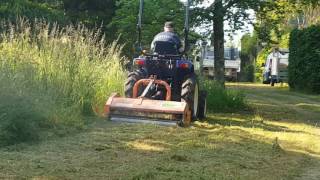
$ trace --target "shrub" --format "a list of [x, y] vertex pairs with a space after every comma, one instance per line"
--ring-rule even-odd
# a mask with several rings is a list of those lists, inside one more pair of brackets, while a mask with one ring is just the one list
[[0, 139], [6, 139], [6, 142], [25, 141], [26, 133], [32, 139], [36, 139], [37, 133], [36, 129], [44, 127], [53, 127], [66, 126], [80, 128], [86, 123], [84, 116], [93, 114], [93, 108], [102, 106], [106, 98], [113, 91], [122, 93], [125, 74], [122, 68], [120, 60], [120, 55], [121, 47], [114, 43], [108, 46], [105, 45], [105, 39], [99, 30], [95, 31], [90, 31], [83, 26], [60, 28], [55, 25], [50, 25], [44, 22], [35, 22], [32, 26], [27, 22], [23, 20], [19, 20], [15, 25], [7, 22], [2, 23], [7, 30], [1, 33], [0, 52], [0, 71], [1, 75], [0, 82]]
[[210, 80], [204, 80], [200, 83], [204, 86], [203, 87], [207, 92], [207, 107], [209, 111], [216, 112], [234, 112], [242, 109], [246, 107], [245, 96], [243, 95], [245, 94], [240, 91], [232, 89], [227, 89], [223, 87], [219, 84], [214, 81]]
[[17, 92], [5, 92], [1, 91], [0, 100], [1, 101], [0, 106], [0, 121], [1, 119], [0, 126], [0, 145], [8, 145], [13, 144], [19, 142], [24, 142], [38, 139], [38, 126], [45, 115], [41, 113], [45, 112], [37, 110], [31, 98], [27, 97], [23, 97], [19, 96]]
[[312, 26], [302, 30], [293, 30], [290, 36], [289, 49], [290, 52], [289, 57], [289, 65], [288, 69], [289, 75], [289, 84], [291, 89], [299, 90], [314, 93], [320, 93], [320, 70], [319, 72], [320, 66], [320, 26]]
[[246, 81], [250, 82], [254, 82], [255, 80], [255, 69], [254, 65], [250, 64], [250, 65], [245, 66], [243, 70], [244, 71], [243, 74], [245, 75], [244, 78]]
[[272, 50], [272, 49], [267, 47], [265, 48], [264, 48], [258, 53], [256, 65], [255, 74], [255, 81], [258, 82], [262, 82], [263, 76], [262, 77], [263, 71], [263, 69], [262, 64], [266, 62], [267, 57]]

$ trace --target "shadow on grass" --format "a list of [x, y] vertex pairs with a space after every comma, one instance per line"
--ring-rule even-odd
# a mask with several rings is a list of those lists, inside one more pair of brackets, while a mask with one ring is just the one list
[[[212, 125], [231, 126], [235, 126], [247, 128], [257, 128], [265, 130], [263, 131], [279, 132], [300, 133], [308, 134], [318, 136], [318, 135], [303, 131], [297, 130], [293, 130], [285, 126], [277, 125], [272, 124], [267, 122], [271, 122], [273, 121], [265, 120], [267, 116], [271, 114], [268, 114], [273, 112], [267, 112], [266, 115], [262, 113], [257, 113], [257, 110], [251, 108], [237, 113], [221, 113], [211, 114], [205, 121]], [[293, 123], [288, 120], [280, 120], [287, 123]], [[308, 124], [308, 122], [304, 122], [304, 124]], [[204, 128], [208, 128], [206, 127], [204, 126]]]
[[265, 104], [255, 102], [251, 105], [255, 107], [255, 114], [257, 114], [263, 118], [264, 120], [275, 121], [290, 123], [300, 123], [312, 126], [316, 126], [320, 123], [319, 119], [320, 115], [320, 111], [316, 105], [304, 105], [307, 103], [295, 103], [297, 102], [291, 103], [287, 102], [282, 104], [278, 102], [274, 103], [270, 102], [263, 103]]
[[207, 117], [207, 122], [211, 124], [218, 124], [224, 126], [239, 126], [249, 128], [260, 128], [264, 130], [275, 132], [280, 132], [284, 131], [289, 132], [295, 132], [297, 131], [293, 131], [284, 126], [278, 126], [264, 123], [263, 121], [251, 120], [240, 119], [236, 118], [237, 119], [229, 118], [213, 117], [209, 117], [208, 119]]
[[288, 88], [275, 87], [271, 87], [259, 84], [241, 84], [228, 84], [229, 88], [233, 88], [240, 89], [247, 94], [247, 98], [250, 103], [251, 107], [255, 108], [255, 113], [262, 117], [265, 120], [275, 121], [279, 121], [291, 123], [302, 123], [307, 125], [316, 126], [320, 123], [319, 119], [320, 115], [320, 95], [312, 95], [289, 91]]

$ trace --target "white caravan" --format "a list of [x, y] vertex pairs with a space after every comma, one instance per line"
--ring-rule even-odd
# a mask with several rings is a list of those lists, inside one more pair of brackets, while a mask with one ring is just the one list
[[289, 56], [289, 51], [286, 49], [274, 49], [268, 56], [266, 60], [263, 64], [264, 69], [263, 72], [263, 83], [266, 84], [271, 84], [273, 87], [275, 83], [286, 82], [288, 81], [288, 68], [289, 60], [288, 62]]

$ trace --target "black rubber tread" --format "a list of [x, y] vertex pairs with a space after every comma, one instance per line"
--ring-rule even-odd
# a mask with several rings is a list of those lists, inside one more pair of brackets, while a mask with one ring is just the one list
[[271, 86], [274, 86], [275, 84], [275, 80], [273, 78], [271, 81]]
[[205, 119], [206, 117], [206, 102], [207, 92], [205, 91], [200, 91], [199, 96], [198, 114], [198, 118], [201, 120]]
[[[144, 71], [140, 69], [139, 70], [135, 70], [134, 72], [129, 73], [128, 77], [125, 83], [124, 91], [125, 93], [125, 97], [127, 97], [131, 98], [133, 94], [133, 88], [135, 83], [139, 80], [146, 77], [146, 75]], [[142, 93], [142, 89], [140, 89], [139, 92], [140, 95]]]
[[197, 113], [195, 116], [194, 111], [194, 105], [193, 107], [194, 99], [194, 93], [195, 87], [197, 83], [195, 75], [193, 75], [188, 78], [182, 83], [181, 94], [181, 100], [187, 102], [188, 105], [191, 110], [193, 120], [197, 119]]

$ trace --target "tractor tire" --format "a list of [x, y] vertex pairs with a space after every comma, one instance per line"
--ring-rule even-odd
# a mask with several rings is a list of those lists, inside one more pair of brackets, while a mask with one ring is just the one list
[[[140, 69], [138, 69], [133, 72], [129, 73], [128, 77], [125, 83], [124, 91], [125, 93], [125, 97], [130, 98], [134, 97], [133, 96], [133, 88], [136, 82], [141, 79], [145, 78], [147, 76], [144, 70]], [[139, 89], [138, 95], [141, 95], [143, 91], [143, 89], [141, 86]]]
[[201, 121], [202, 120], [206, 118], [207, 106], [207, 100], [206, 102], [207, 92], [205, 91], [200, 91], [199, 99], [198, 112], [198, 117]]
[[191, 111], [192, 116], [192, 120], [196, 120], [198, 116], [199, 95], [199, 89], [197, 81], [195, 75], [193, 75], [185, 80], [182, 84], [181, 95], [181, 101], [183, 101], [187, 103]]

